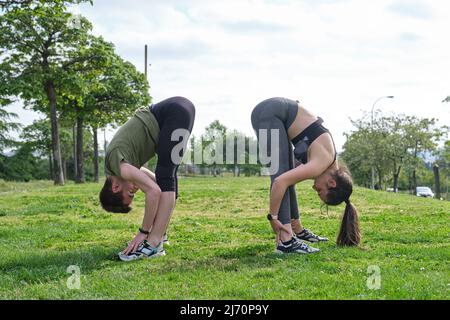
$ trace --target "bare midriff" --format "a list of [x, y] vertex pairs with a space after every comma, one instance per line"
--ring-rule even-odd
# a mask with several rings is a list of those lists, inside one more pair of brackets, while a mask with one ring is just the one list
[[290, 141], [294, 138], [310, 125], [318, 119], [318, 117], [314, 114], [309, 111], [299, 104], [298, 105], [298, 111], [295, 119], [291, 125], [288, 129], [288, 134]]

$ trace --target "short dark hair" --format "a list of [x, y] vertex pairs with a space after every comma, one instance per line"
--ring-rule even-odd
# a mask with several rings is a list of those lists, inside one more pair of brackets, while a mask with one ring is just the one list
[[329, 189], [326, 198], [326, 204], [331, 205], [338, 205], [345, 201], [346, 205], [339, 232], [337, 239], [337, 246], [359, 246], [361, 238], [359, 222], [359, 215], [357, 209], [349, 200], [353, 190], [353, 184], [351, 174], [346, 166], [340, 164], [338, 170], [331, 175], [336, 182], [336, 187]]
[[112, 190], [112, 181], [111, 177], [107, 177], [105, 181], [104, 185], [99, 195], [100, 202], [104, 210], [115, 213], [128, 213], [132, 208], [128, 205], [123, 204], [123, 197], [121, 192], [115, 193]]

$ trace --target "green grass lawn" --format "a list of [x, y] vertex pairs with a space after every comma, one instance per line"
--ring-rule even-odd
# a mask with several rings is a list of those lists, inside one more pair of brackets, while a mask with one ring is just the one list
[[[363, 240], [361, 248], [336, 248], [335, 240], [344, 206], [330, 207], [328, 214], [320, 212], [320, 200], [311, 188], [312, 182], [305, 182], [297, 186], [303, 224], [318, 234], [329, 237], [331, 241], [319, 245], [320, 252], [313, 255], [298, 255], [279, 256], [274, 253], [274, 239], [267, 219], [269, 182], [267, 178], [180, 178], [180, 196], [169, 229], [170, 245], [166, 246], [167, 256], [127, 263], [118, 261], [117, 254], [133, 237], [142, 220], [143, 210], [143, 193], [137, 193], [133, 211], [126, 215], [110, 214], [102, 211], [98, 203], [99, 184], [52, 186], [51, 182], [15, 183], [0, 182], [0, 299], [448, 299], [450, 295], [449, 202], [357, 188], [352, 197], [352, 201], [360, 211]], [[70, 265], [77, 265], [81, 270], [80, 289], [69, 289], [66, 284], [71, 274], [66, 272]], [[369, 266], [379, 266], [381, 287], [377, 290], [367, 288]]]

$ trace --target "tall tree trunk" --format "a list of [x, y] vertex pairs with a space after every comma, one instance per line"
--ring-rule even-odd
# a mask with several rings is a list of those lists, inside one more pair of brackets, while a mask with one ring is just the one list
[[418, 141], [417, 140], [415, 144], [414, 155], [413, 163], [412, 182], [412, 187], [411, 194], [416, 194], [417, 184], [416, 170], [417, 164], [418, 143]]
[[393, 189], [394, 187], [394, 192], [398, 192], [398, 184], [399, 176], [401, 168], [401, 166], [399, 166], [397, 171], [394, 174], [394, 184]]
[[62, 163], [63, 171], [64, 178], [67, 182], [67, 162], [65, 158], [62, 159]]
[[49, 176], [51, 180], [54, 180], [53, 162], [53, 160], [52, 153], [50, 150], [49, 155]]
[[74, 178], [78, 177], [77, 176], [77, 147], [76, 130], [76, 124], [74, 124], [72, 133], [73, 137], [73, 151], [74, 169]]
[[51, 126], [52, 148], [53, 161], [54, 183], [56, 185], [64, 185], [64, 180], [62, 168], [61, 156], [59, 134], [59, 130], [57, 114], [57, 106], [55, 89], [53, 81], [47, 80], [45, 84], [46, 93], [50, 104], [50, 116]]
[[376, 188], [374, 189], [381, 190], [382, 190], [382, 184], [383, 176], [380, 168], [376, 167], [376, 171], [378, 178], [377, 176], [378, 180], [378, 188]]
[[412, 172], [409, 172], [408, 175], [408, 185], [410, 194], [412, 194]]
[[399, 165], [397, 168], [397, 161], [394, 156], [393, 163], [393, 168], [394, 166], [393, 175], [394, 181], [393, 186], [394, 192], [398, 192], [398, 184], [399, 176], [401, 168], [401, 160]]
[[83, 156], [83, 117], [78, 112], [77, 117], [77, 144], [76, 146], [77, 152], [76, 156], [77, 160], [77, 173], [75, 181], [77, 183], [84, 183], [85, 181], [84, 173]]
[[414, 168], [412, 175], [412, 194], [414, 194], [415, 193], [417, 188], [417, 184], [416, 169]]
[[94, 181], [98, 183], [99, 181], [99, 155], [98, 142], [97, 129], [94, 125], [92, 128], [93, 130], [94, 150]]
[[440, 179], [439, 168], [438, 164], [434, 164], [433, 168], [435, 184], [435, 196], [438, 200], [439, 199], [441, 198], [441, 194]]

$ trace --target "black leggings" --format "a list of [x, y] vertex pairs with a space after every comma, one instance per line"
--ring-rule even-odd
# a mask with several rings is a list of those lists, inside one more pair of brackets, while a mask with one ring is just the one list
[[[284, 98], [270, 98], [258, 104], [254, 109], [251, 115], [251, 121], [259, 142], [261, 145], [259, 134], [259, 130], [267, 130], [267, 147], [268, 153], [272, 149], [272, 139], [271, 130], [278, 130], [278, 141], [273, 141], [276, 144], [275, 149], [275, 154], [271, 154], [272, 157], [277, 157], [279, 166], [276, 172], [271, 173], [271, 188], [275, 179], [282, 174], [295, 168], [294, 156], [291, 142], [289, 139], [287, 131], [296, 118], [298, 110], [298, 102]], [[292, 219], [299, 219], [299, 212], [297, 200], [297, 195], [295, 189], [295, 185], [291, 185], [286, 191], [283, 197], [280, 207], [279, 212], [270, 212], [273, 214], [277, 214], [282, 224], [289, 224]]]
[[[150, 107], [159, 125], [160, 129], [159, 137], [156, 150], [158, 157], [155, 173], [156, 177], [156, 181], [162, 192], [176, 192], [176, 197], [178, 197], [178, 191], [177, 170], [187, 145], [190, 134], [192, 130], [195, 118], [195, 108], [192, 102], [185, 98], [181, 97], [172, 97], [155, 104]], [[172, 140], [172, 135], [176, 129], [184, 129], [180, 134], [176, 134]], [[173, 159], [172, 154], [174, 147], [177, 147], [177, 152]]]

